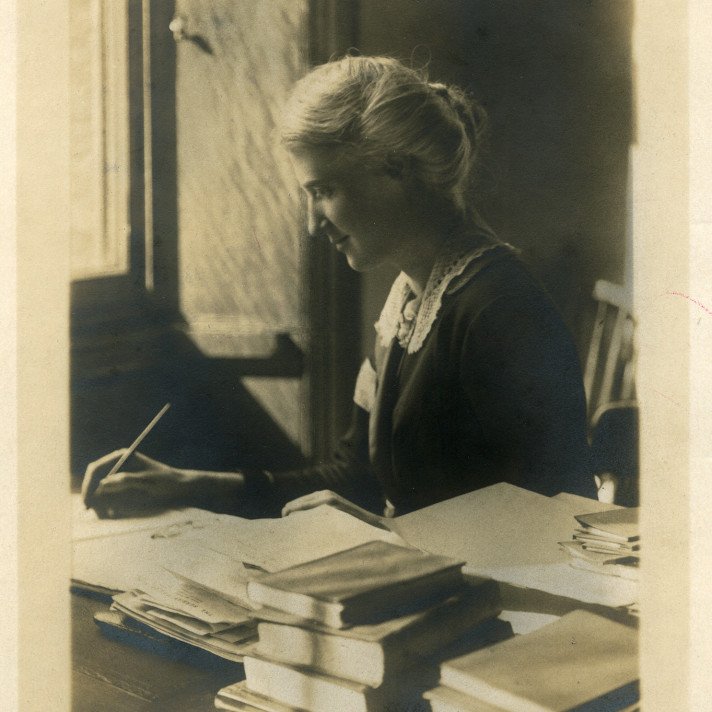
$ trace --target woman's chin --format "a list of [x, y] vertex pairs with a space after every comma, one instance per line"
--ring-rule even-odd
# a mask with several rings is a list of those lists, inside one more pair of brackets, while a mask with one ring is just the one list
[[366, 260], [359, 259], [359, 257], [350, 254], [346, 254], [346, 258], [349, 265], [354, 271], [359, 272], [365, 272], [373, 268], [375, 266]]
[[343, 251], [343, 253], [346, 258], [350, 268], [357, 272], [367, 272], [383, 264], [383, 259], [377, 256], [367, 254], [365, 255], [357, 250], [348, 249]]

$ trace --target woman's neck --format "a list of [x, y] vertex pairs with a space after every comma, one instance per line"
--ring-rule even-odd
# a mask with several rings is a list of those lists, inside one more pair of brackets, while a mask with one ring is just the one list
[[424, 290], [436, 260], [439, 251], [446, 237], [437, 243], [431, 242], [425, 244], [419, 243], [417, 253], [412, 250], [403, 253], [401, 262], [397, 266], [400, 271], [404, 272], [407, 277], [412, 290], [419, 297]]
[[445, 241], [455, 232], [462, 228], [462, 221], [459, 217], [455, 218], [451, 215], [438, 219], [432, 216], [427, 219], [415, 222], [405, 234], [400, 246], [393, 257], [393, 265], [400, 271], [404, 272], [407, 277], [411, 287], [416, 296], [420, 296], [424, 291], [438, 255]]

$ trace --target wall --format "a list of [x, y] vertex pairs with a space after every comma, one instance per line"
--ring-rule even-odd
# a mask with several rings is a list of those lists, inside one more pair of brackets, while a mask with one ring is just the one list
[[[488, 110], [491, 126], [490, 146], [482, 181], [482, 211], [502, 238], [520, 248], [524, 259], [547, 286], [575, 337], [581, 352], [586, 348], [592, 319], [590, 296], [595, 279], [624, 280], [627, 159], [632, 130], [630, 41], [632, 2], [571, 2], [567, 0], [489, 0], [446, 2], [439, 0], [363, 0], [360, 4], [357, 47], [365, 54], [390, 54], [418, 65], [428, 64], [431, 78], [454, 82], [473, 92]], [[366, 350], [372, 342], [372, 329], [392, 275], [371, 273], [364, 278], [364, 342]]]

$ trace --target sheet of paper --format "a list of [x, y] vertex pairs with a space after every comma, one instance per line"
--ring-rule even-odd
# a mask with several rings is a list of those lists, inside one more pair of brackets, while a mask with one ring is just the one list
[[294, 513], [285, 518], [252, 520], [226, 515], [218, 515], [200, 510], [184, 510], [156, 520], [152, 518], [153, 526], [146, 520], [97, 520], [91, 523], [91, 537], [87, 528], [79, 529], [80, 536], [73, 543], [72, 577], [74, 581], [119, 591], [151, 589], [166, 572], [167, 565], [187, 579], [200, 583], [216, 592], [238, 590], [245, 571], [242, 561], [271, 572], [374, 540], [404, 543], [397, 535], [365, 523], [346, 513], [324, 505], [313, 509]]
[[231, 604], [224, 599], [189, 582], [173, 577], [161, 581], [158, 585], [153, 581], [140, 599], [154, 608], [169, 614], [173, 613], [191, 617], [211, 626], [215, 629], [227, 627], [248, 622], [250, 619], [245, 608]]
[[245, 566], [242, 562], [201, 545], [189, 542], [185, 542], [178, 552], [170, 552], [162, 564], [165, 569], [181, 579], [199, 584], [204, 590], [209, 591], [227, 600], [253, 609], [255, 605], [247, 596], [247, 581], [261, 576], [261, 571]]
[[501, 483], [442, 502], [395, 519], [392, 526], [406, 541], [425, 550], [461, 558], [467, 562], [467, 570], [518, 586], [535, 589], [587, 602], [617, 607], [630, 605], [639, 599], [636, 582], [579, 570], [570, 566], [567, 555], [557, 543], [571, 539], [575, 524], [574, 515], [581, 512], [581, 498], [551, 498], [505, 483]]
[[196, 633], [173, 621], [153, 615], [153, 611], [144, 604], [136, 592], [130, 591], [116, 596], [112, 608], [130, 616], [160, 632], [217, 654], [232, 660], [241, 661], [243, 656], [250, 653], [256, 641], [256, 628], [254, 624], [239, 626], [213, 634], [207, 633]]
[[208, 522], [218, 520], [221, 515], [195, 508], [184, 508], [166, 511], [152, 516], [112, 519], [100, 519], [93, 510], [85, 508], [81, 500], [81, 496], [77, 494], [72, 496], [72, 538], [73, 542], [89, 539], [108, 537], [145, 531], [155, 532], [164, 528], [168, 534], [171, 526], [179, 527], [187, 522], [192, 522], [194, 526], [200, 526]]
[[296, 512], [280, 519], [245, 520], [235, 517], [219, 522], [200, 532], [193, 533], [192, 538], [206, 547], [224, 555], [233, 560], [251, 564], [267, 571], [275, 571], [341, 551], [374, 540], [387, 541], [396, 544], [404, 544], [403, 539], [393, 533], [373, 526], [330, 506], [322, 505], [312, 509]]
[[126, 534], [81, 540], [72, 543], [72, 579], [75, 583], [101, 587], [115, 591], [125, 591], [133, 589], [145, 589], [156, 583], [159, 578], [172, 575], [162, 568], [161, 563], [175, 553], [179, 554], [183, 538], [154, 538], [151, 531], [140, 531]]

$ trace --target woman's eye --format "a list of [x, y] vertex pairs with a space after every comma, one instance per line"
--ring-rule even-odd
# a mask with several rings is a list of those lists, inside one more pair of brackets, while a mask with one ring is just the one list
[[332, 195], [332, 190], [327, 187], [318, 187], [313, 189], [313, 197], [316, 199], [321, 199], [328, 198]]

